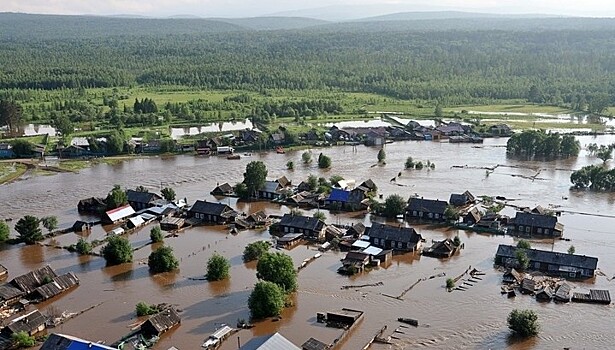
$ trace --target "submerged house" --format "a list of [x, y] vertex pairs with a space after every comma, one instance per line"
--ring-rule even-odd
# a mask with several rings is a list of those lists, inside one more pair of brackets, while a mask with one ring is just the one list
[[448, 203], [444, 201], [427, 199], [419, 198], [411, 198], [406, 209], [406, 217], [416, 219], [424, 219], [436, 221], [446, 221], [445, 214]]
[[[533, 249], [525, 249], [529, 262], [528, 270], [539, 271], [550, 275], [554, 275], [567, 278], [589, 278], [593, 277], [598, 264], [598, 258], [581, 255], [570, 254]], [[495, 258], [495, 264], [501, 266], [510, 267], [517, 266], [518, 262], [516, 256], [517, 247], [509, 245], [499, 245]]]
[[232, 222], [237, 215], [237, 212], [227, 205], [220, 203], [210, 202], [199, 200], [197, 200], [190, 209], [188, 213], [191, 217], [202, 220], [203, 222], [219, 224], [224, 224]]
[[25, 294], [23, 291], [9, 283], [4, 284], [0, 285], [0, 310], [5, 309], [3, 308], [9, 307], [18, 303], [19, 301]]
[[464, 193], [460, 194], [451, 194], [449, 201], [450, 205], [455, 206], [464, 206], [466, 205], [475, 203], [476, 199], [469, 191], [465, 191]]
[[234, 191], [232, 186], [228, 183], [223, 183], [225, 184], [218, 185], [211, 191], [211, 195], [218, 196], [229, 196], [234, 194]]
[[521, 212], [517, 212], [515, 217], [512, 221], [509, 231], [515, 234], [536, 235], [540, 235], [554, 237], [561, 237], [563, 232], [563, 225], [559, 223], [557, 217], [549, 215]]
[[415, 228], [393, 226], [377, 223], [373, 223], [372, 226], [366, 229], [366, 233], [369, 237], [369, 242], [376, 247], [383, 249], [389, 249], [397, 251], [415, 251], [420, 249], [422, 245], [422, 236], [416, 232]]
[[94, 213], [96, 214], [104, 212], [106, 209], [106, 203], [104, 198], [92, 197], [91, 198], [83, 199], [79, 201], [77, 208], [80, 213]]
[[26, 274], [15, 277], [10, 283], [14, 286], [18, 288], [26, 294], [29, 294], [33, 292], [39, 287], [52, 281], [58, 276], [53, 269], [48, 265], [47, 265], [39, 269], [34, 270]]
[[40, 349], [41, 350], [90, 350], [88, 349], [97, 350], [117, 350], [117, 348], [110, 347], [106, 345], [99, 343], [64, 334], [53, 333], [49, 335]]
[[280, 221], [278, 225], [280, 233], [286, 234], [289, 233], [301, 233], [307, 239], [320, 240], [324, 239], [326, 226], [324, 222], [317, 218], [298, 215], [285, 214]]
[[162, 198], [161, 196], [155, 193], [149, 192], [144, 192], [132, 190], [127, 190], [126, 193], [128, 198], [128, 202], [136, 211], [143, 209], [149, 208], [155, 206], [155, 202], [161, 200]]
[[2, 330], [2, 334], [9, 337], [16, 333], [23, 332], [27, 333], [30, 337], [45, 330], [46, 328], [46, 323], [47, 319], [39, 310], [35, 310], [27, 314], [14, 319], [7, 324]]
[[454, 244], [454, 241], [449, 238], [441, 241], [434, 242], [432, 246], [428, 248], [423, 251], [423, 255], [438, 258], [449, 258], [453, 255], [458, 251], [460, 247]]
[[159, 336], [163, 333], [168, 331], [181, 323], [181, 319], [176, 310], [172, 308], [168, 308], [152, 316], [140, 326], [140, 330], [142, 334], [148, 337]]
[[79, 285], [80, 281], [78, 277], [72, 272], [66, 273], [66, 274], [53, 278], [51, 282], [46, 283], [35, 289], [32, 293], [32, 298], [42, 301], [52, 298], [61, 294]]
[[282, 194], [281, 192], [283, 187], [278, 181], [274, 181], [268, 180], [261, 189], [258, 190], [258, 198], [272, 200], [281, 198]]
[[263, 336], [254, 338], [239, 348], [239, 350], [302, 350], [280, 334], [277, 332], [271, 335]]
[[107, 224], [112, 224], [124, 221], [136, 213], [131, 205], [127, 204], [127, 205], [116, 208], [108, 211], [104, 214], [101, 221]]
[[342, 210], [348, 210], [353, 211], [366, 209], [367, 206], [362, 203], [366, 196], [366, 189], [358, 188], [351, 190], [347, 190], [336, 188], [332, 188], [332, 190], [328, 197], [325, 200], [325, 206], [332, 208], [336, 207]]

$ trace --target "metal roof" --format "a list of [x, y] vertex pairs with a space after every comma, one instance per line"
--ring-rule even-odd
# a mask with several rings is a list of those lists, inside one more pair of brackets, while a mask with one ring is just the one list
[[133, 208], [129, 205], [125, 205], [125, 206], [120, 207], [106, 212], [106, 215], [111, 222], [115, 222], [118, 221], [135, 214], [135, 212]]
[[370, 246], [370, 242], [361, 240], [356, 240], [352, 245], [352, 247], [363, 248], [368, 248]]
[[558, 222], [558, 218], [554, 216], [538, 214], [522, 212], [517, 212], [513, 222], [517, 225], [531, 226], [545, 228], [555, 229]]
[[117, 350], [117, 348], [110, 347], [106, 345], [86, 340], [72, 336], [68, 335], [53, 333], [47, 339], [40, 349], [41, 350], [91, 350], [89, 349], [98, 350]]
[[302, 350], [280, 334], [276, 332], [272, 335], [254, 338], [244, 345], [238, 350]]
[[374, 256], [379, 255], [383, 250], [379, 248], [372, 246], [370, 246], [362, 251], [362, 253]]
[[131, 218], [128, 220], [130, 224], [131, 224], [135, 227], [138, 227], [144, 224], [145, 223], [144, 219], [140, 216], [136, 216], [132, 218]]
[[329, 201], [344, 202], [348, 202], [349, 197], [350, 195], [350, 191], [345, 190], [341, 189], [333, 188], [328, 198], [326, 199]]

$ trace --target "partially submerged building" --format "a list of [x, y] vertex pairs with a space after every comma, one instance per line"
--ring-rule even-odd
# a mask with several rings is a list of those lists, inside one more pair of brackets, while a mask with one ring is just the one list
[[399, 227], [377, 223], [373, 223], [372, 226], [366, 229], [366, 235], [369, 236], [369, 242], [373, 245], [382, 249], [389, 249], [397, 251], [413, 251], [420, 250], [422, 243], [422, 236], [416, 232], [415, 228], [405, 227]]
[[199, 200], [197, 200], [190, 209], [188, 213], [191, 217], [202, 220], [202, 221], [207, 223], [224, 224], [231, 223], [236, 215], [237, 217], [237, 212], [227, 205], [220, 203], [210, 202]]
[[277, 332], [271, 335], [263, 336], [251, 339], [251, 340], [239, 348], [239, 350], [302, 350], [280, 334]]
[[91, 341], [68, 335], [61, 334], [53, 333], [48, 336], [44, 343], [39, 350], [109, 350], [116, 350], [118, 349], [100, 343]]
[[123, 206], [110, 210], [105, 213], [102, 218], [102, 222], [108, 224], [113, 224], [125, 221], [130, 217], [137, 214], [131, 205], [128, 204]]
[[279, 231], [284, 234], [291, 233], [299, 233], [303, 234], [303, 237], [307, 239], [318, 240], [324, 239], [326, 226], [324, 222], [317, 218], [298, 215], [285, 214], [278, 224]]
[[[583, 255], [579, 255], [533, 249], [524, 249], [529, 260], [529, 265], [527, 269], [567, 278], [589, 278], [593, 277], [598, 264], [598, 258]], [[495, 264], [507, 267], [514, 267], [518, 265], [516, 253], [519, 248], [509, 245], [499, 245], [495, 258]]]
[[143, 335], [149, 337], [155, 336], [159, 336], [163, 333], [168, 331], [181, 323], [181, 319], [177, 311], [172, 308], [168, 308], [152, 316], [140, 326], [140, 330]]
[[47, 319], [39, 310], [35, 310], [27, 314], [16, 318], [11, 321], [2, 329], [1, 333], [6, 336], [12, 336], [12, 335], [20, 332], [24, 332], [31, 336], [43, 331], [46, 329], [46, 323]]
[[527, 212], [517, 212], [515, 218], [512, 219], [509, 228], [509, 232], [513, 234], [528, 235], [536, 235], [552, 237], [562, 237], [564, 226], [558, 222], [558, 218], [556, 216]]
[[419, 198], [410, 198], [408, 205], [406, 209], [406, 218], [417, 219], [435, 221], [440, 221], [442, 222], [446, 220], [445, 213], [448, 203], [444, 201], [427, 199]]

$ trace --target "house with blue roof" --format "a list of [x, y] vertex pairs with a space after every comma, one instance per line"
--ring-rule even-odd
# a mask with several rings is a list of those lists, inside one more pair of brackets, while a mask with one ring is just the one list
[[366, 192], [360, 188], [356, 188], [352, 190], [347, 190], [335, 188], [332, 188], [332, 190], [328, 197], [325, 200], [325, 206], [329, 208], [337, 207], [336, 209], [352, 211], [363, 210], [368, 207], [363, 202], [366, 198]]
[[90, 341], [68, 335], [53, 333], [47, 338], [45, 342], [39, 350], [116, 350], [118, 349], [106, 345]]

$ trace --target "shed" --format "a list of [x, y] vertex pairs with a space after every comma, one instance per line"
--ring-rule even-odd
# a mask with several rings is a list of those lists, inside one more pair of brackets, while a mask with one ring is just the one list
[[218, 196], [228, 196], [233, 194], [234, 193], [233, 188], [229, 183], [225, 183], [215, 187], [211, 192], [211, 195]]
[[535, 285], [536, 285], [534, 280], [529, 278], [524, 278], [521, 284], [521, 292], [524, 294], [533, 294], [535, 290]]
[[180, 228], [184, 225], [186, 219], [174, 217], [168, 217], [161, 220], [160, 225], [161, 229], [166, 230], [176, 230]]
[[202, 347], [206, 349], [210, 349], [217, 348], [225, 338], [229, 336], [233, 330], [232, 328], [226, 325], [224, 325], [218, 329], [206, 339], [202, 345]]
[[25, 293], [21, 290], [8, 283], [0, 285], [0, 309], [9, 306], [16, 304], [19, 300]]
[[302, 242], [303, 234], [301, 233], [289, 233], [277, 239], [277, 245], [278, 247], [282, 247], [287, 249], [291, 249], [298, 245]]
[[114, 223], [122, 221], [135, 214], [135, 210], [131, 206], [127, 204], [127, 205], [116, 208], [112, 210], [107, 211], [101, 220], [106, 223]]
[[556, 301], [565, 302], [569, 302], [570, 300], [570, 295], [571, 289], [570, 285], [565, 282], [563, 282], [557, 289], [555, 293], [554, 297]]
[[31, 336], [36, 334], [46, 329], [46, 319], [43, 314], [41, 314], [39, 310], [35, 310], [27, 314], [14, 319], [8, 323], [6, 327], [2, 329], [2, 333], [9, 336], [16, 333], [21, 332], [25, 332]]
[[542, 301], [551, 301], [551, 300], [553, 297], [553, 290], [548, 286], [545, 287], [536, 293], [536, 299]]
[[370, 242], [369, 241], [357, 240], [352, 244], [352, 248], [359, 249], [365, 249], [369, 247], [370, 246]]
[[140, 216], [136, 216], [129, 219], [128, 220], [127, 224], [128, 228], [132, 229], [137, 228], [145, 224], [145, 220]]
[[352, 325], [363, 317], [363, 311], [356, 310], [345, 308], [338, 311], [333, 311], [327, 312], [327, 325], [330, 326], [345, 328], [352, 326]]
[[181, 324], [181, 319], [177, 312], [172, 308], [168, 308], [152, 316], [146, 321], [141, 325], [140, 329], [141, 333], [147, 336], [158, 336], [163, 333], [169, 330], [175, 326]]

